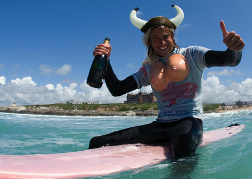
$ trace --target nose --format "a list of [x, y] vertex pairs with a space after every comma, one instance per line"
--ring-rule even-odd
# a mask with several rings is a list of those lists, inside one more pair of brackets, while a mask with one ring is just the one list
[[166, 43], [164, 39], [159, 39], [158, 44], [163, 45]]

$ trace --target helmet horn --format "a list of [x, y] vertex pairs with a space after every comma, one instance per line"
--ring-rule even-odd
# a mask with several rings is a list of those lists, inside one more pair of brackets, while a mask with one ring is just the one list
[[173, 7], [177, 10], [177, 14], [176, 17], [175, 17], [172, 19], [169, 20], [177, 27], [181, 24], [184, 18], [184, 14], [182, 9], [179, 7], [175, 5], [172, 5], [172, 7]]
[[141, 19], [136, 16], [136, 12], [140, 9], [138, 7], [136, 8], [135, 9], [131, 11], [130, 16], [130, 20], [134, 26], [135, 26], [140, 29], [148, 22], [146, 21]]

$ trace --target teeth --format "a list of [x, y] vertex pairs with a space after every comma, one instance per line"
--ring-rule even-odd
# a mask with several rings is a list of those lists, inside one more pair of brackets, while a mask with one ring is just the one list
[[159, 48], [162, 50], [166, 49], [168, 47], [162, 47], [164, 48]]

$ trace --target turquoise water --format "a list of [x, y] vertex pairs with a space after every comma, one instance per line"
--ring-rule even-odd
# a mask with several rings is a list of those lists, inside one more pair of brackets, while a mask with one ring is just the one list
[[[17, 114], [0, 113], [0, 154], [8, 154], [15, 155], [60, 153], [78, 151], [88, 147], [89, 141], [91, 137], [107, 133], [128, 127], [148, 123], [156, 119], [153, 117], [78, 117], [29, 115]], [[251, 165], [252, 163], [252, 111], [241, 111], [239, 112], [228, 112], [220, 114], [211, 113], [203, 115], [205, 131], [220, 128], [238, 122], [246, 125], [245, 129], [238, 134], [229, 138], [221, 140], [199, 148], [194, 156], [183, 158], [175, 162], [165, 162], [152, 166], [147, 166], [143, 168], [132, 171], [127, 171], [106, 176], [94, 177], [91, 179], [127, 179], [131, 178], [136, 179], [200, 179], [221, 179], [225, 178], [232, 179], [252, 179]]]

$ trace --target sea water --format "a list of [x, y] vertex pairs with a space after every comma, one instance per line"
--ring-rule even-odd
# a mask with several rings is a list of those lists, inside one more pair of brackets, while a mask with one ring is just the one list
[[[252, 110], [243, 110], [245, 111], [203, 114], [204, 126], [204, 131], [216, 129], [224, 127], [234, 123], [246, 124], [245, 130], [229, 138], [224, 139], [199, 148], [193, 156], [185, 157], [173, 162], [166, 161], [152, 166], [148, 166], [131, 171], [127, 171], [109, 175], [96, 177], [92, 177], [92, 179], [127, 179], [131, 178], [136, 179], [213, 179], [252, 179]], [[31, 115], [23, 114], [0, 113], [0, 154], [20, 155], [35, 154], [46, 154], [70, 152], [79, 151], [88, 148], [89, 140], [93, 137], [129, 127], [149, 123], [156, 119], [153, 117], [121, 117], [117, 116], [103, 117], [81, 117], [59, 116]]]

